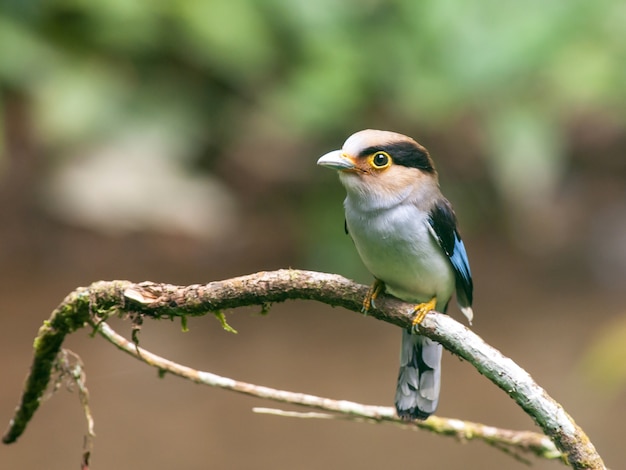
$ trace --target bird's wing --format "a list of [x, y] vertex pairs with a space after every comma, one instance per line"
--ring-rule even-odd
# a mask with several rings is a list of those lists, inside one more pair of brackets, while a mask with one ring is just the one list
[[428, 221], [430, 226], [431, 232], [449, 259], [455, 273], [457, 300], [461, 309], [470, 322], [472, 318], [473, 283], [467, 254], [463, 243], [457, 229], [457, 223], [455, 214], [449, 202], [444, 199], [440, 199], [434, 206], [430, 212]]

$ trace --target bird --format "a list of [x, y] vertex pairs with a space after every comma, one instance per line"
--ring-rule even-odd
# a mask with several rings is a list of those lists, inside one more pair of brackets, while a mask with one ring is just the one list
[[399, 372], [395, 396], [395, 405], [398, 416], [404, 420], [423, 420], [436, 411], [440, 395], [442, 345], [427, 337], [417, 334], [417, 326], [431, 309], [445, 313], [454, 292], [461, 311], [471, 324], [473, 317], [473, 282], [466, 250], [458, 230], [456, 215], [450, 203], [441, 192], [434, 163], [427, 149], [410, 137], [396, 132], [367, 129], [355, 133], [346, 140], [341, 149], [328, 152], [318, 159], [317, 165], [338, 171], [340, 181], [345, 188], [345, 230], [350, 236], [363, 263], [375, 279], [363, 302], [364, 313], [374, 306], [376, 299], [382, 292], [414, 305], [413, 327], [403, 330]]

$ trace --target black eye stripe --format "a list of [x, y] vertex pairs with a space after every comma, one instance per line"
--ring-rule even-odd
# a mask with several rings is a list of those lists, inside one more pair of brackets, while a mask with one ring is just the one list
[[431, 173], [435, 172], [434, 166], [426, 149], [417, 146], [411, 142], [397, 142], [379, 146], [372, 146], [364, 149], [359, 153], [358, 157], [365, 157], [380, 152], [384, 152], [390, 155], [395, 164], [419, 169]]

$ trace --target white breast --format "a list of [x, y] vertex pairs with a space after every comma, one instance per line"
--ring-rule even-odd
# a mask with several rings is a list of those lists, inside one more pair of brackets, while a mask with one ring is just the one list
[[372, 274], [386, 284], [387, 292], [403, 300], [411, 302], [425, 302], [436, 296], [438, 309], [444, 309], [452, 295], [455, 283], [453, 270], [449, 260], [431, 234], [428, 223], [428, 215], [412, 204], [406, 203], [375, 211], [364, 211], [348, 197], [345, 202], [348, 230], [365, 265]]

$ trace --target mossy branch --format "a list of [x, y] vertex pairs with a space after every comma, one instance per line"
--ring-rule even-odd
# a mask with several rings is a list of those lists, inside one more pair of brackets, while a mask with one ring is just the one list
[[[96, 327], [112, 315], [127, 314], [136, 319], [199, 316], [226, 309], [259, 304], [266, 310], [268, 303], [280, 302], [291, 299], [311, 299], [359, 313], [367, 288], [338, 275], [296, 270], [279, 270], [259, 273], [204, 285], [178, 286], [148, 282], [138, 284], [126, 281], [97, 282], [88, 287], [78, 289], [67, 296], [40, 329], [34, 344], [34, 358], [21, 400], [3, 440], [6, 444], [17, 440], [34, 414], [50, 381], [53, 365], [66, 335], [89, 324]], [[508, 394], [541, 428], [563, 454], [574, 469], [605, 469], [604, 463], [587, 436], [567, 413], [513, 361], [485, 343], [482, 339], [447, 315], [431, 312], [419, 326], [419, 332], [439, 342], [447, 349], [471, 363], [476, 369]], [[377, 319], [406, 328], [411, 326], [411, 306], [391, 297], [380, 297], [369, 314]]]

